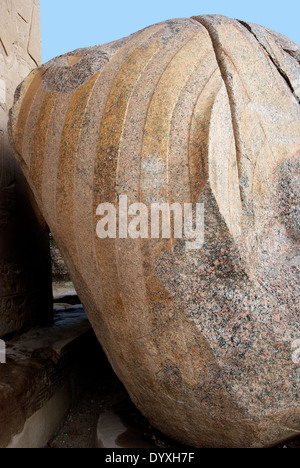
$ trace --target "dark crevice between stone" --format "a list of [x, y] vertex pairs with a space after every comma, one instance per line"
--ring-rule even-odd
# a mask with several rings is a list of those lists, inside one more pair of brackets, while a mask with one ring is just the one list
[[[274, 56], [271, 55], [264, 45], [259, 39], [248, 23], [241, 20], [236, 20], [251, 33], [260, 45], [264, 50], [276, 68], [279, 73], [283, 78], [286, 82], [291, 91], [298, 101], [300, 104], [300, 99], [296, 96], [295, 91], [296, 91], [293, 86], [289, 78], [285, 72], [281, 68], [279, 63]], [[289, 51], [291, 50], [282, 49], [294, 58], [299, 62], [299, 56], [297, 59], [296, 56], [298, 56], [297, 52]]]
[[300, 64], [300, 52], [298, 51], [288, 49], [284, 48], [282, 49], [287, 53]]
[[[232, 76], [228, 71], [223, 56], [224, 52], [217, 33], [216, 32], [209, 22], [202, 17], [192, 17], [191, 20], [201, 24], [207, 31], [210, 37], [215, 55], [217, 63], [218, 64], [222, 79], [224, 83], [228, 98], [231, 112], [232, 127], [234, 136], [236, 153], [237, 161], [237, 165], [239, 180], [241, 179], [241, 169], [240, 164], [242, 152], [240, 142], [241, 140], [239, 135], [238, 118], [236, 114], [235, 103], [234, 98], [234, 94], [230, 84], [230, 80], [232, 80]], [[240, 198], [243, 202], [243, 198], [244, 199], [241, 187], [239, 184]]]

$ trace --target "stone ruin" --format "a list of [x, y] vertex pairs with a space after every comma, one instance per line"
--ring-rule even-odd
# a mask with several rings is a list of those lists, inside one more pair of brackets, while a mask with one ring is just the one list
[[88, 351], [91, 340], [90, 327], [82, 311], [63, 313], [53, 314], [53, 307], [49, 237], [42, 218], [23, 174], [13, 156], [13, 152], [8, 140], [7, 125], [9, 110], [12, 106], [16, 87], [32, 70], [41, 65], [42, 59], [39, 0], [1, 0], [0, 5], [0, 447], [36, 448], [46, 445], [64, 418], [73, 399], [72, 388], [79, 388], [75, 376], [79, 369], [84, 373], [84, 366], [79, 362], [87, 356], [77, 344], [78, 338]]
[[49, 246], [48, 235], [38, 221], [31, 206], [29, 191], [24, 177], [12, 154], [7, 135], [7, 123], [9, 110], [12, 106], [15, 89], [22, 79], [26, 77], [30, 71], [40, 65], [42, 60], [39, 9], [39, 2], [35, 0], [2, 0], [0, 6], [0, 338], [16, 333], [31, 326], [52, 321], [52, 297]]
[[[33, 71], [17, 90], [9, 125], [11, 142], [39, 209], [55, 238], [67, 264], [81, 301], [98, 338], [114, 369], [135, 404], [154, 426], [179, 442], [197, 447], [256, 447], [271, 446], [300, 433], [299, 384], [299, 194], [300, 116], [299, 97], [300, 47], [287, 38], [263, 27], [219, 16], [201, 16], [188, 19], [171, 20], [147, 28], [119, 41], [87, 49], [80, 49], [55, 59]], [[202, 249], [186, 250], [185, 239], [97, 238], [97, 209], [102, 202], [116, 206], [125, 194], [129, 203], [203, 203], [205, 234]]]

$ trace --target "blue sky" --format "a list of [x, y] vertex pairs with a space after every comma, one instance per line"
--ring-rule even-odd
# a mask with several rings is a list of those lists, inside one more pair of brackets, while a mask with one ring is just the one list
[[293, 0], [278, 1], [260, 0], [245, 1], [241, 0], [181, 0], [142, 0], [138, 1], [132, 0], [40, 0], [41, 8], [43, 55], [44, 62], [54, 57], [78, 48], [102, 44], [121, 38], [152, 24], [172, 18], [185, 17], [201, 14], [220, 14], [266, 26], [288, 36], [296, 42], [300, 44], [300, 28], [299, 24], [300, 8], [300, 2]]

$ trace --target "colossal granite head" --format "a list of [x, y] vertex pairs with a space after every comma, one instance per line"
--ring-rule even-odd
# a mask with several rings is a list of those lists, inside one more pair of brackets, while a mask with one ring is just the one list
[[[202, 16], [189, 19], [176, 19], [149, 27], [125, 39], [98, 47], [78, 50], [53, 60], [33, 72], [17, 90], [10, 123], [10, 131], [17, 158], [35, 195], [39, 207], [62, 251], [83, 304], [98, 337], [114, 369], [125, 385], [133, 401], [157, 428], [181, 442], [201, 447], [255, 447], [271, 445], [300, 432], [299, 382], [300, 344], [299, 315], [299, 262], [300, 48], [287, 38], [265, 28], [218, 16]], [[125, 194], [129, 205], [133, 203], [204, 203], [205, 240], [201, 248], [188, 250], [184, 239], [98, 238], [99, 204], [108, 203], [116, 206]]]

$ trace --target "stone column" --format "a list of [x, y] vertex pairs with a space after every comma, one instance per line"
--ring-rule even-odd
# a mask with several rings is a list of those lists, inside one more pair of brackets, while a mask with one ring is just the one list
[[52, 315], [51, 267], [50, 263], [48, 235], [37, 220], [29, 201], [28, 188], [24, 178], [14, 159], [9, 145], [7, 133], [7, 123], [9, 110], [13, 103], [14, 92], [19, 83], [27, 76], [32, 69], [42, 63], [39, 0], [1, 0], [0, 5], [0, 337], [17, 332], [32, 325], [49, 322]]

